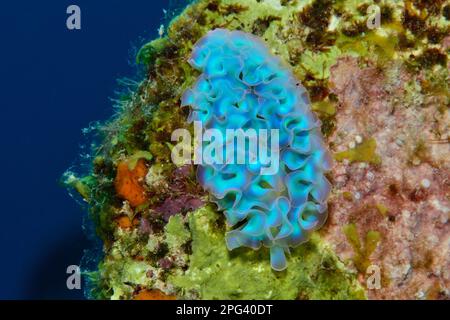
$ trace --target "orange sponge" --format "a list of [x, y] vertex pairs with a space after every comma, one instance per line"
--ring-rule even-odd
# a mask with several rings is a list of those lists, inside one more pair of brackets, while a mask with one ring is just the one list
[[148, 171], [148, 170], [143, 159], [139, 159], [134, 168], [130, 169], [128, 162], [124, 161], [120, 162], [117, 168], [117, 172], [115, 180], [115, 188], [118, 195], [122, 198], [128, 201], [132, 207], [136, 207], [145, 203], [148, 199], [143, 186], [142, 187], [142, 183]]
[[176, 297], [167, 295], [162, 292], [158, 290], [149, 290], [143, 289], [145, 290], [141, 290], [138, 294], [134, 296], [133, 300], [175, 300], [175, 298]]

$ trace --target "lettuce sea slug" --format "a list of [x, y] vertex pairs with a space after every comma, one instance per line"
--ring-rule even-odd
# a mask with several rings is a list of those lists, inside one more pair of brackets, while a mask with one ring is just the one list
[[[323, 174], [331, 167], [331, 159], [325, 147], [320, 129], [320, 122], [310, 109], [310, 102], [305, 89], [278, 57], [273, 55], [260, 39], [244, 32], [215, 29], [202, 38], [194, 47], [189, 63], [202, 73], [192, 87], [186, 90], [182, 98], [182, 106], [191, 106], [188, 122], [201, 122], [203, 130], [216, 129], [225, 135], [227, 129], [277, 130], [277, 137], [279, 149], [270, 151], [279, 154], [279, 165], [276, 174], [262, 174], [260, 169], [266, 165], [259, 159], [253, 163], [199, 164], [197, 171], [198, 182], [212, 195], [212, 199], [224, 213], [231, 229], [226, 235], [226, 243], [229, 250], [244, 246], [257, 250], [263, 245], [270, 248], [271, 267], [279, 272], [287, 267], [285, 253], [289, 253], [289, 247], [294, 247], [306, 241], [311, 233], [323, 225], [327, 216], [327, 198], [330, 191], [330, 184]], [[223, 143], [235, 145], [234, 152], [250, 156], [251, 152], [246, 143], [244, 150], [237, 148], [235, 139]]]

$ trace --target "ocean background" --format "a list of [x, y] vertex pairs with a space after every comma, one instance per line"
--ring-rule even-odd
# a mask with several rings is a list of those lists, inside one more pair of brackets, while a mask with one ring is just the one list
[[[82, 220], [86, 213], [60, 184], [60, 178], [66, 169], [79, 163], [81, 146], [87, 142], [82, 133], [82, 129], [88, 127], [91, 122], [107, 119], [114, 114], [111, 99], [120, 88], [116, 79], [126, 77], [138, 80], [139, 70], [133, 63], [135, 54], [140, 45], [158, 36], [158, 28], [162, 23], [166, 23], [185, 5], [184, 1], [128, 0], [92, 0], [48, 1], [10, 1], [2, 4], [0, 12], [0, 25], [1, 45], [0, 49], [1, 101], [1, 152], [0, 163], [2, 168], [0, 192], [1, 196], [0, 257], [0, 299], [83, 299], [83, 290], [68, 290], [66, 286], [66, 268], [70, 265], [78, 265], [84, 250], [90, 245], [82, 229]], [[74, 3], [81, 8], [81, 30], [70, 31], [66, 27], [66, 8]]]

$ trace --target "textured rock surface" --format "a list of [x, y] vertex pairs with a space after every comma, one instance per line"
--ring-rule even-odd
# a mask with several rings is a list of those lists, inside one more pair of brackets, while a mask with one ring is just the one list
[[[428, 100], [424, 106], [415, 101], [409, 106], [395, 100], [404, 96], [404, 86], [412, 78], [401, 69], [396, 72], [396, 77], [391, 80], [382, 75], [373, 67], [360, 68], [355, 58], [342, 58], [332, 68], [330, 82], [333, 91], [339, 98], [339, 110], [336, 117], [338, 130], [329, 138], [337, 150], [346, 149], [359, 136], [365, 139], [372, 136], [377, 142], [376, 151], [381, 160], [381, 164], [338, 162], [333, 170], [335, 190], [329, 225], [324, 233], [329, 241], [335, 244], [336, 251], [342, 259], [352, 258], [353, 248], [346, 241], [341, 229], [342, 224], [355, 223], [361, 236], [371, 230], [377, 230], [382, 236], [379, 246], [371, 258], [372, 263], [381, 266], [386, 288], [370, 291], [370, 298], [428, 298], [448, 297], [450, 282], [450, 226], [448, 222], [450, 209], [449, 197], [450, 169], [448, 158], [450, 151], [448, 143], [438, 143], [440, 135], [448, 134], [448, 113], [441, 114], [437, 109], [440, 105]], [[344, 200], [343, 193], [351, 193], [351, 199]], [[425, 149], [418, 153], [417, 147]]]

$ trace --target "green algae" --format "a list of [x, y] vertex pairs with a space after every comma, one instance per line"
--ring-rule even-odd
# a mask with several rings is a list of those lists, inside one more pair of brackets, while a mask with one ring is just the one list
[[203, 299], [294, 299], [298, 298], [307, 299], [365, 299], [365, 294], [354, 274], [347, 270], [330, 248], [315, 234], [307, 244], [293, 249], [289, 261], [289, 266], [286, 271], [279, 273], [272, 270], [267, 258], [268, 250], [255, 251], [247, 250], [241, 250], [229, 252], [225, 244], [223, 232], [216, 226], [219, 215], [210, 207], [205, 207], [189, 215], [189, 225], [192, 235], [192, 252], [188, 271], [177, 273], [169, 277], [168, 281], [180, 289], [187, 296], [193, 291]]
[[107, 250], [106, 256], [99, 265], [97, 271], [89, 273], [94, 289], [91, 293], [91, 296], [97, 299], [131, 299], [137, 287], [150, 289], [154, 287], [156, 282], [161, 281], [153, 278], [148, 274], [158, 274], [162, 275], [170, 271], [164, 270], [158, 265], [158, 261], [166, 255], [178, 256], [178, 259], [188, 259], [181, 250], [181, 246], [190, 240], [190, 233], [183, 225], [183, 218], [179, 215], [172, 216], [165, 228], [165, 233], [152, 234], [146, 235], [141, 233], [136, 229], [130, 230], [126, 230], [118, 228], [114, 232], [114, 240], [111, 245]]
[[163, 50], [168, 46], [168, 39], [166, 38], [158, 38], [148, 43], [141, 47], [136, 56], [136, 63], [139, 64], [149, 65], [150, 63], [154, 61], [157, 56], [162, 54]]
[[336, 114], [336, 106], [332, 102], [325, 100], [324, 100], [312, 104], [312, 110], [316, 112], [325, 114], [329, 116], [332, 116]]
[[381, 234], [377, 231], [371, 230], [367, 232], [364, 240], [364, 244], [361, 243], [359, 235], [355, 224], [351, 223], [343, 227], [343, 231], [354, 251], [354, 255], [352, 259], [355, 265], [359, 272], [365, 273], [370, 264], [370, 257], [377, 247], [379, 242], [381, 239]]
[[380, 203], [376, 203], [375, 206], [379, 213], [385, 217], [386, 217], [389, 211], [389, 210], [384, 204]]
[[169, 248], [174, 249], [179, 248], [188, 241], [190, 240], [191, 236], [189, 232], [184, 225], [183, 219], [181, 215], [177, 215], [170, 217], [169, 221], [165, 227], [166, 243], [168, 244]]
[[130, 299], [136, 287], [141, 286], [150, 286], [154, 285], [151, 279], [147, 277], [147, 273], [154, 268], [144, 259], [136, 259], [137, 256], [142, 257], [148, 256], [151, 252], [146, 239], [135, 230], [123, 230], [119, 228], [114, 231], [114, 240], [109, 247], [106, 247], [105, 258], [100, 262], [96, 271], [88, 272], [87, 275], [90, 281], [91, 291], [88, 293], [91, 298], [100, 299]]
[[376, 152], [376, 142], [374, 138], [370, 138], [362, 142], [361, 144], [357, 145], [353, 148], [334, 154], [335, 159], [338, 161], [343, 161], [345, 158], [351, 162], [366, 162], [374, 164], [380, 164], [381, 160], [380, 156]]
[[151, 153], [147, 151], [142, 151], [142, 150], [134, 153], [128, 160], [128, 166], [129, 170], [134, 170], [135, 166], [136, 168], [137, 163], [140, 159], [144, 159], [148, 161], [150, 161], [153, 157]]
[[87, 202], [89, 202], [91, 198], [91, 190], [93, 186], [95, 183], [95, 179], [91, 176], [86, 176], [81, 178], [77, 178], [74, 173], [70, 172], [66, 172], [64, 176], [63, 184], [67, 185], [76, 190], [79, 195]]
[[342, 194], [343, 198], [348, 201], [353, 201], [354, 198], [352, 193], [348, 191], [344, 191]]
[[336, 47], [332, 47], [331, 49], [325, 52], [319, 52], [317, 53], [310, 50], [306, 50], [303, 54], [300, 61], [300, 65], [305, 71], [313, 76], [317, 79], [325, 79], [329, 78], [330, 74], [330, 67], [336, 63], [342, 52]]
[[147, 277], [147, 273], [150, 269], [148, 265], [145, 261], [137, 261], [130, 258], [124, 258], [120, 259], [107, 259], [100, 263], [98, 274], [92, 276], [96, 280], [101, 282], [97, 284], [97, 288], [101, 288], [101, 290], [96, 289], [95, 298], [100, 299], [110, 299], [114, 300], [121, 299], [130, 299], [134, 291], [136, 286], [151, 286], [152, 284], [151, 280]]

